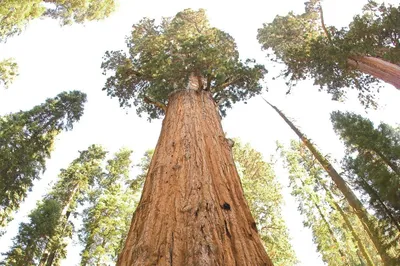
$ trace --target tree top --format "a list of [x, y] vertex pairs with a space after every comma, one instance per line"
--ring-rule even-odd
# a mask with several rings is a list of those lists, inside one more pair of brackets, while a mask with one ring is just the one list
[[196, 79], [196, 89], [209, 91], [220, 106], [222, 113], [234, 103], [241, 100], [245, 100], [261, 92], [262, 87], [259, 82], [266, 72], [264, 66], [256, 64], [254, 60], [248, 59], [244, 62], [239, 59], [239, 55], [235, 41], [229, 34], [211, 26], [203, 9], [196, 10], [187, 9], [178, 13], [173, 17], [163, 17], [158, 25], [154, 19], [145, 18], [133, 25], [131, 35], [126, 38], [126, 43], [129, 50], [127, 55], [124, 51], [107, 51], [103, 59], [102, 68], [105, 75], [109, 70], [113, 74], [108, 78], [104, 88], [109, 96], [118, 97], [121, 107], [137, 106], [137, 114], [147, 113], [150, 119], [158, 118], [164, 114], [169, 94], [174, 91], [190, 87], [189, 78]]

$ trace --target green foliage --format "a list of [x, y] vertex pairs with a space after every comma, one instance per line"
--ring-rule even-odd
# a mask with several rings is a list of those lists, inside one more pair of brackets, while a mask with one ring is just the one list
[[13, 82], [15, 78], [18, 74], [18, 67], [14, 60], [12, 59], [5, 59], [7, 60], [0, 61], [0, 85], [2, 85], [6, 88]]
[[103, 19], [109, 16], [115, 9], [115, 0], [44, 0], [44, 2], [52, 4], [45, 11], [44, 15], [57, 19], [59, 19], [61, 24], [64, 25], [74, 23], [82, 23], [86, 21], [99, 20]]
[[400, 204], [399, 200], [400, 190], [400, 173], [399, 169], [400, 161], [400, 131], [384, 123], [380, 123], [377, 127], [368, 119], [352, 113], [343, 113], [338, 111], [331, 114], [331, 119], [336, 132], [344, 142], [346, 149], [346, 155], [343, 161], [343, 165], [350, 180], [368, 200], [370, 207], [374, 209], [375, 213], [379, 218], [380, 226], [384, 230], [383, 234], [389, 237], [398, 235], [400, 219]]
[[115, 0], [2, 0], [0, 8], [0, 41], [4, 41], [9, 37], [19, 34], [32, 19], [43, 17], [51, 17], [59, 20], [62, 25], [74, 23], [82, 23], [86, 21], [103, 19], [110, 15], [115, 10]]
[[282, 62], [287, 66], [282, 75], [288, 79], [288, 85], [294, 85], [297, 81], [310, 78], [322, 89], [326, 89], [328, 93], [332, 94], [333, 99], [338, 100], [343, 99], [347, 88], [357, 89], [359, 93], [359, 99], [365, 106], [375, 105], [373, 90], [376, 90], [376, 79], [348, 66], [348, 60], [357, 56], [367, 55], [380, 57], [394, 63], [400, 63], [400, 49], [398, 31], [400, 20], [400, 6], [397, 8], [383, 5], [379, 7], [372, 1], [366, 6], [362, 15], [356, 16], [351, 24], [346, 28], [338, 29], [332, 26], [326, 27], [323, 23], [323, 16], [319, 0], [313, 0], [306, 3], [306, 12], [297, 16], [291, 12], [285, 16], [276, 16], [272, 23], [263, 24], [263, 28], [258, 30], [258, 39], [264, 49], [272, 49], [274, 54], [273, 61]]
[[28, 111], [22, 111], [0, 117], [0, 227], [4, 227], [8, 221], [12, 219], [12, 213], [18, 209], [20, 204], [25, 198], [27, 193], [31, 188], [33, 184], [33, 180], [38, 179], [41, 172], [45, 171], [45, 162], [50, 156], [56, 136], [63, 130], [68, 130], [72, 129], [74, 123], [78, 121], [83, 113], [83, 106], [86, 100], [86, 95], [78, 91], [64, 92], [51, 99], [47, 99], [45, 103], [39, 105]]
[[84, 246], [82, 253], [81, 265], [95, 265], [115, 263], [130, 225], [131, 217], [136, 205], [133, 195], [136, 191], [131, 190], [126, 184], [129, 177], [130, 159], [131, 151], [123, 149], [115, 155], [113, 159], [108, 161], [106, 168], [107, 172], [102, 178], [96, 187], [91, 190], [90, 206], [83, 212], [83, 227], [80, 231], [80, 238], [81, 242]]
[[26, 26], [29, 21], [33, 19], [41, 16], [45, 10], [45, 7], [41, 5], [42, 0], [2, 0], [0, 7], [0, 41], [5, 41], [9, 37], [19, 34]]
[[108, 161], [107, 172], [96, 188], [91, 189], [90, 207], [85, 210], [83, 214], [83, 227], [80, 233], [80, 239], [85, 248], [82, 252], [82, 256], [81, 265], [99, 265], [99, 263], [111, 264], [116, 262], [121, 249], [122, 249], [131, 222], [132, 214], [135, 210], [142, 191], [143, 185], [150, 163], [153, 154], [153, 150], [147, 151], [139, 164], [140, 173], [134, 180], [129, 180], [129, 167], [131, 163], [129, 158], [131, 151], [123, 149], [115, 155], [114, 159]]
[[28, 223], [22, 223], [19, 230], [19, 234], [14, 238], [14, 244], [9, 252], [5, 254], [6, 258], [2, 265], [24, 266], [27, 265], [37, 265], [40, 263], [49, 263], [50, 259], [55, 265], [66, 256], [66, 248], [67, 244], [66, 240], [72, 236], [73, 225], [69, 220], [70, 214], [76, 211], [78, 201], [83, 198], [89, 186], [98, 178], [102, 175], [101, 163], [106, 154], [99, 146], [92, 145], [87, 150], [80, 152], [80, 156], [71, 163], [67, 169], [62, 169], [58, 180], [51, 190], [31, 213], [29, 216], [30, 220]]
[[256, 221], [260, 236], [273, 263], [277, 266], [284, 266], [295, 265], [297, 262], [296, 256], [290, 242], [287, 228], [281, 215], [281, 207], [283, 203], [281, 192], [281, 187], [277, 181], [271, 165], [265, 162], [261, 154], [252, 148], [249, 144], [243, 145], [237, 140], [233, 148], [233, 155], [240, 175], [244, 193], [253, 216]]
[[109, 51], [104, 55], [102, 66], [104, 74], [109, 70], [114, 74], [108, 78], [104, 88], [109, 96], [118, 98], [121, 106], [128, 107], [132, 105], [137, 106], [137, 114], [147, 113], [150, 119], [158, 118], [164, 114], [163, 110], [156, 107], [152, 102], [157, 102], [167, 105], [168, 95], [175, 90], [186, 88], [189, 76], [193, 73], [202, 79], [204, 84], [200, 89], [211, 91], [215, 100], [219, 102], [222, 113], [235, 102], [248, 99], [260, 93], [262, 87], [259, 82], [266, 72], [263, 66], [255, 64], [254, 60], [241, 61], [233, 38], [228, 34], [216, 28], [210, 26], [203, 9], [196, 11], [187, 8], [172, 18], [163, 18], [158, 26], [154, 20], [145, 18], [133, 26], [132, 34], [126, 40], [130, 55], [127, 55], [121, 51]]
[[[317, 245], [317, 249], [322, 255], [322, 259], [329, 265], [365, 265], [365, 259], [360, 252], [351, 230], [359, 236], [362, 240], [363, 244], [367, 246], [367, 250], [376, 257], [377, 255], [371, 243], [354, 214], [346, 211], [349, 207], [346, 202], [339, 202], [341, 196], [336, 187], [331, 184], [324, 170], [321, 166], [314, 158], [310, 151], [302, 144], [296, 141], [291, 141], [290, 151], [282, 149], [282, 157], [284, 157], [289, 174], [291, 193], [299, 203], [299, 210], [304, 216], [304, 225], [308, 227], [312, 230], [314, 243]], [[346, 224], [343, 215], [346, 215], [352, 224], [352, 229]], [[341, 215], [339, 207], [343, 213]]]

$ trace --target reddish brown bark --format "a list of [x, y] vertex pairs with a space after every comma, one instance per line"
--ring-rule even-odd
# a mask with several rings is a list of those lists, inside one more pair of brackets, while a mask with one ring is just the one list
[[368, 74], [376, 78], [393, 85], [398, 89], [400, 89], [400, 66], [383, 60], [379, 58], [368, 56], [359, 56], [355, 57], [352, 57], [347, 60], [348, 64], [364, 73]]
[[116, 265], [124, 266], [131, 265], [221, 265], [272, 265], [258, 235], [255, 222], [246, 203], [238, 174], [231, 153], [231, 148], [224, 135], [216, 105], [209, 93], [204, 91], [184, 90], [173, 93], [170, 97], [160, 136], [150, 166], [144, 186], [142, 197], [133, 218], [126, 242]]

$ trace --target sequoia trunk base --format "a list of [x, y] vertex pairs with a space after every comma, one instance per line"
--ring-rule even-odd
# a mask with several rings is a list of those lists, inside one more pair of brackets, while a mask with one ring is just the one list
[[129, 265], [214, 265], [240, 265], [268, 266], [272, 265], [258, 235], [255, 222], [246, 203], [238, 174], [231, 153], [231, 147], [224, 135], [215, 103], [208, 91], [180, 90], [170, 96], [168, 107], [157, 146], [147, 175], [141, 199], [133, 218], [126, 242], [116, 265], [124, 266]]

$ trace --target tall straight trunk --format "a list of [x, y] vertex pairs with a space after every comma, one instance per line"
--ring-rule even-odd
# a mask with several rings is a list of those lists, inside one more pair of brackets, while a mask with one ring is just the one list
[[345, 180], [340, 176], [336, 170], [331, 164], [316, 148], [304, 134], [297, 129], [291, 121], [276, 107], [264, 99], [284, 120], [298, 136], [318, 161], [328, 174], [341, 192], [342, 192], [350, 206], [353, 208], [357, 216], [362, 224], [364, 229], [373, 243], [381, 258], [385, 266], [394, 265], [391, 259], [386, 252], [382, 242], [380, 241], [379, 232], [374, 223], [371, 217], [367, 212], [362, 203], [348, 186]]
[[398, 89], [400, 89], [400, 66], [386, 61], [379, 58], [368, 56], [352, 56], [347, 61], [349, 65], [357, 69], [366, 74], [368, 74], [376, 78], [393, 85]]
[[367, 265], [371, 266], [375, 266], [375, 265], [371, 258], [362, 241], [354, 229], [346, 214], [341, 207], [335, 200], [331, 192], [321, 180], [317, 181], [321, 184], [325, 191], [327, 196], [331, 199], [331, 201], [333, 204], [333, 208], [337, 210], [340, 214], [349, 230], [351, 234], [356, 241], [358, 247], [367, 263]]
[[180, 90], [171, 94], [159, 139], [148, 172], [139, 204], [134, 214], [129, 232], [123, 249], [117, 262], [118, 266], [137, 265], [221, 265], [272, 265], [259, 237], [255, 223], [245, 199], [238, 174], [233, 160], [230, 143], [225, 137], [216, 105], [208, 91]]

